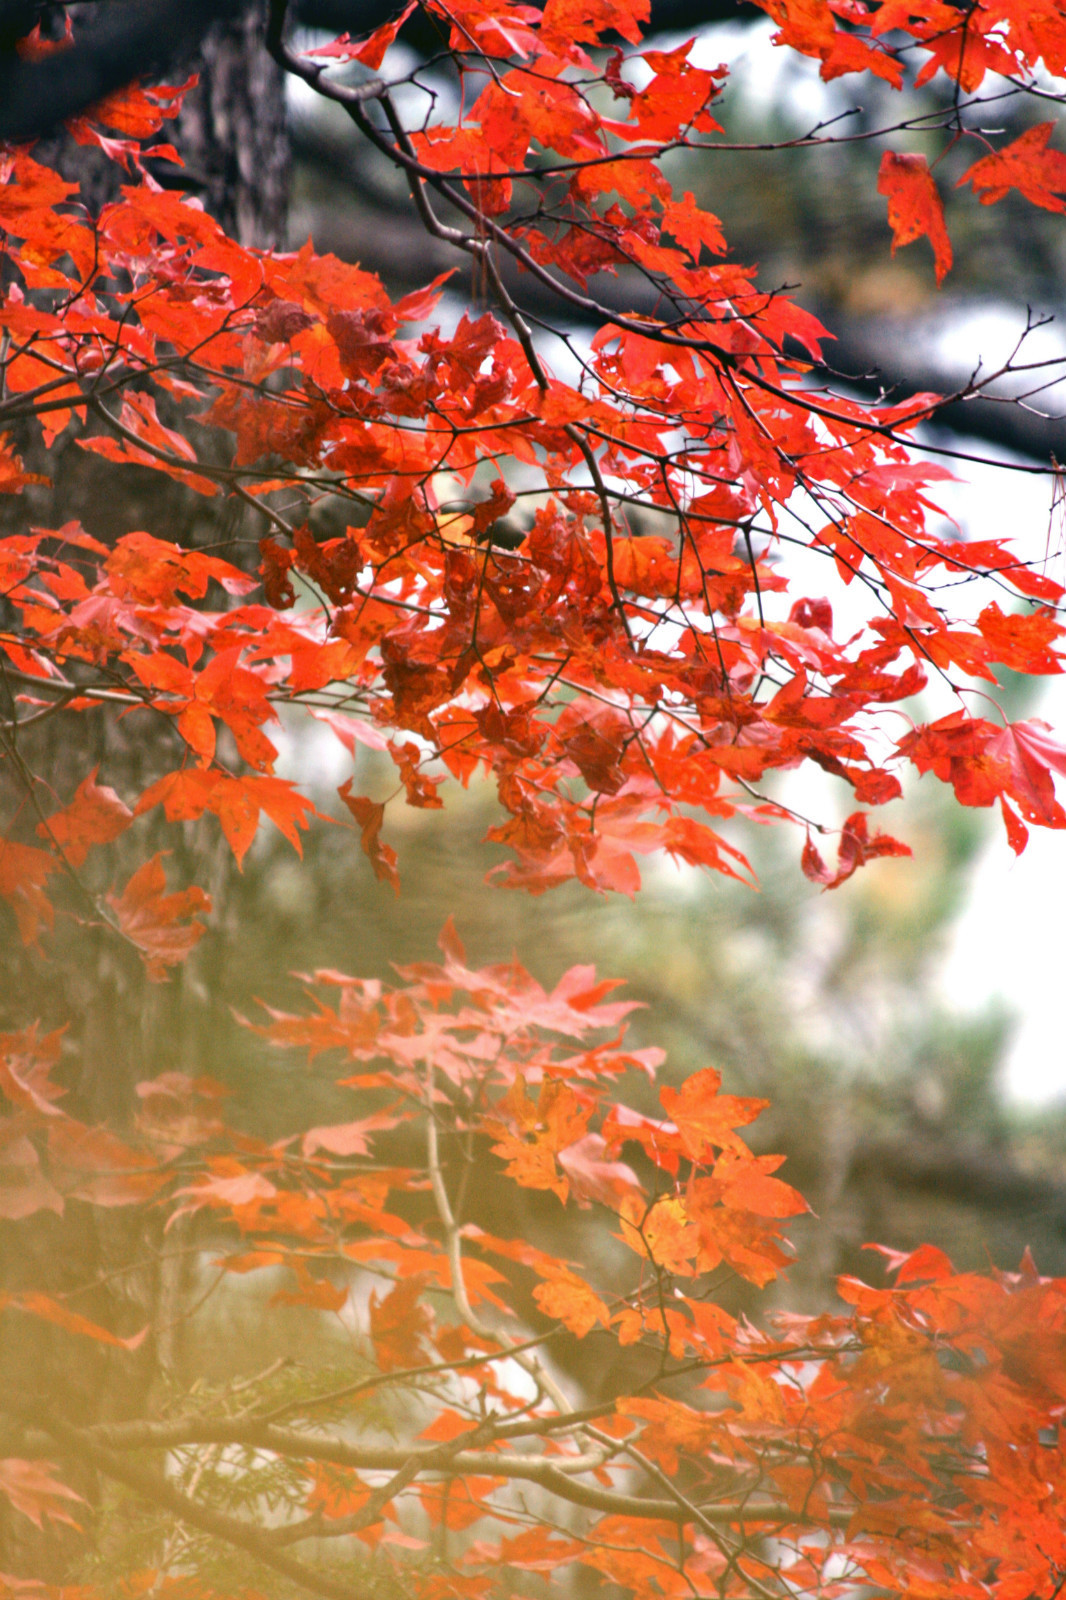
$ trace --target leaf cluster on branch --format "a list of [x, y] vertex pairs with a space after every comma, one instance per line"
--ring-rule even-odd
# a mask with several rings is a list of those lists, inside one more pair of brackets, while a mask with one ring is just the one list
[[[9, 1394], [0, 1404], [25, 1453], [4, 1461], [0, 1485], [35, 1520], [76, 1516], [73, 1494], [43, 1464], [58, 1449], [215, 1541], [245, 1552], [314, 1595], [349, 1595], [353, 1572], [394, 1573], [408, 1594], [482, 1595], [501, 1569], [508, 1585], [563, 1569], [586, 1570], [633, 1594], [844, 1592], [858, 1584], [996, 1595], [1060, 1580], [1062, 1460], [1057, 1438], [1066, 1314], [1062, 1283], [1041, 1278], [1027, 1261], [1018, 1274], [958, 1275], [933, 1247], [887, 1258], [892, 1288], [841, 1280], [846, 1314], [779, 1318], [761, 1331], [715, 1305], [715, 1281], [729, 1271], [765, 1286], [789, 1260], [781, 1228], [805, 1203], [740, 1136], [766, 1103], [724, 1094], [712, 1068], [660, 1093], [663, 1117], [632, 1110], [617, 1089], [628, 1073], [654, 1075], [659, 1052], [627, 1050], [621, 1030], [629, 1010], [589, 968], [574, 968], [548, 993], [516, 964], [471, 970], [449, 925], [440, 962], [402, 970], [393, 988], [328, 971], [309, 978], [314, 1007], [253, 1024], [277, 1048], [338, 1056], [360, 1116], [268, 1144], [225, 1127], [219, 1086], [174, 1075], [139, 1085], [142, 1111], [128, 1142], [82, 1125], [62, 1111], [52, 1073], [60, 1041], [29, 1032], [5, 1040], [4, 1095], [18, 1134], [20, 1170], [0, 1194], [7, 1217], [78, 1200], [98, 1207], [165, 1205], [171, 1216], [200, 1218], [216, 1278], [267, 1271], [278, 1284], [269, 1303], [337, 1313], [361, 1306], [366, 1374], [289, 1400], [185, 1407], [156, 1418], [77, 1427], [48, 1396]], [[522, 1239], [497, 1236], [462, 1217], [469, 1171], [492, 1155], [516, 1184], [602, 1211], [630, 1261], [613, 1284]], [[557, 1365], [561, 1341], [610, 1337], [640, 1353], [648, 1378], [635, 1390], [576, 1405]], [[239, 1473], [264, 1458], [288, 1465], [287, 1493], [231, 1513], [195, 1490], [212, 1461]], [[136, 1349], [147, 1329], [121, 1339], [51, 1296], [7, 1293], [4, 1312], [48, 1320], [73, 1336]], [[418, 1167], [396, 1167], [377, 1156], [379, 1138], [404, 1122], [421, 1128], [424, 1154]], [[365, 1415], [367, 1397], [382, 1389], [408, 1394], [405, 1436]], [[311, 1564], [294, 1548], [356, 1536], [363, 1553]], [[530, 1279], [541, 1326], [533, 1332], [514, 1311], [516, 1289]]]
[[[0, 845], [0, 898], [27, 948], [46, 948], [57, 918], [105, 932], [161, 981], [197, 947], [212, 898], [156, 850], [112, 883], [112, 852], [169, 827], [212, 818], [239, 868], [265, 814], [297, 851], [317, 807], [276, 765], [278, 712], [302, 706], [341, 742], [388, 756], [395, 795], [338, 792], [375, 875], [400, 886], [384, 823], [388, 799], [434, 810], [449, 780], [495, 782], [503, 884], [539, 893], [566, 881], [633, 894], [651, 852], [742, 878], [749, 865], [724, 826], [739, 815], [800, 824], [806, 876], [834, 889], [870, 860], [908, 851], [871, 819], [910, 768], [937, 776], [964, 806], [999, 807], [1016, 852], [1034, 826], [1066, 826], [1054, 788], [1066, 751], [1039, 720], [1008, 721], [991, 696], [998, 668], [1038, 677], [1061, 672], [1061, 585], [1047, 573], [1044, 540], [968, 542], [943, 526], [930, 491], [948, 472], [914, 448], [915, 429], [1007, 373], [1041, 390], [1049, 374], [1024, 353], [952, 394], [867, 405], [825, 386], [820, 323], [729, 255], [718, 220], [667, 177], [673, 151], [714, 158], [724, 73], [642, 41], [643, 2], [425, 0], [458, 92], [450, 109], [417, 67], [397, 83], [381, 73], [403, 19], [301, 54], [280, 0], [270, 8], [269, 47], [286, 70], [343, 107], [358, 131], [403, 174], [426, 234], [471, 262], [479, 300], [452, 315], [444, 277], [393, 302], [372, 274], [306, 247], [291, 255], [248, 249], [144, 166], [183, 91], [136, 85], [72, 120], [70, 134], [121, 164], [130, 181], [96, 214], [26, 145], [0, 154], [0, 488], [30, 514], [0, 540], [4, 780], [14, 802]], [[396, 986], [319, 971], [309, 1008], [256, 1024], [270, 1045], [340, 1055], [354, 1115], [266, 1141], [224, 1123], [219, 1085], [178, 1072], [141, 1083], [129, 1127], [111, 1130], [62, 1107], [61, 1036], [23, 1027], [3, 1039], [0, 1216], [11, 1230], [83, 1208], [136, 1208], [212, 1256], [216, 1277], [270, 1273], [276, 1304], [339, 1317], [364, 1355], [359, 1377], [295, 1401], [162, 1407], [122, 1421], [77, 1420], [51, 1380], [8, 1396], [0, 1491], [35, 1522], [78, 1519], [67, 1463], [179, 1520], [185, 1541], [120, 1579], [127, 1592], [188, 1593], [220, 1544], [317, 1595], [349, 1595], [364, 1576], [431, 1600], [541, 1591], [565, 1567], [636, 1596], [838, 1595], [868, 1584], [893, 1595], [1054, 1600], [1066, 1579], [1062, 1446], [1066, 1285], [1036, 1272], [960, 1274], [933, 1248], [887, 1257], [891, 1286], [841, 1282], [846, 1313], [737, 1323], [714, 1298], [728, 1274], [763, 1287], [789, 1262], [783, 1224], [805, 1204], [740, 1137], [763, 1103], [724, 1094], [711, 1067], [659, 1092], [656, 1115], [631, 1103], [625, 1074], [654, 1075], [658, 1055], [624, 1047], [624, 1006], [583, 967], [546, 993], [517, 965], [471, 970], [450, 927], [441, 964], [404, 969]], [[933, 130], [974, 150], [965, 179], [986, 205], [1014, 189], [1048, 210], [1066, 210], [1066, 172], [1045, 124], [998, 145], [986, 122], [1003, 94], [1054, 100], [1066, 60], [1066, 5], [764, 0], [782, 45], [819, 60], [823, 77], [947, 73], [958, 93]], [[106, 506], [52, 526], [47, 467], [74, 447], [114, 478], [168, 479], [181, 506], [227, 504], [238, 514], [214, 544], [109, 521]], [[600, 1270], [471, 1222], [463, 1202], [473, 1165], [493, 1159], [512, 1184], [598, 1211], [619, 1248]], [[42, 724], [80, 726], [118, 718], [156, 752], [161, 770], [134, 792], [102, 763], [61, 794], [30, 757]], [[890, 148], [881, 173], [897, 244], [929, 235], [940, 276], [951, 258], [935, 177], [922, 157]], [[30, 1281], [3, 1289], [2, 1309], [134, 1361], [150, 1329], [108, 1327]], [[633, 1350], [646, 1377], [584, 1406], [568, 1389], [557, 1351], [582, 1338]], [[799, 816], [765, 785], [807, 763], [839, 779], [850, 799], [842, 827]], [[655, 310], [600, 305], [595, 278], [623, 269], [641, 275]], [[359, 1401], [381, 1387], [406, 1397], [389, 1430], [364, 1425]], [[827, 594], [789, 586], [792, 549], [821, 558]], [[933, 679], [941, 699], [929, 721], [902, 709]], [[525, 279], [559, 307], [554, 324], [522, 302]]]

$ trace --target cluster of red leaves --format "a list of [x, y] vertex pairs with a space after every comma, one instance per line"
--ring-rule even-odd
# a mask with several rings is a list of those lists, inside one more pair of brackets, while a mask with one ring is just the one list
[[914, 82], [920, 87], [942, 71], [968, 94], [978, 89], [989, 75], [1027, 82], [1041, 61], [1049, 74], [1059, 78], [1066, 70], [1066, 19], [1058, 4], [1018, 0], [976, 0], [962, 8], [940, 0], [884, 0], [874, 4], [852, 0], [756, 0], [780, 27], [774, 41], [821, 61], [821, 76], [827, 80], [852, 72], [869, 72], [898, 88], [904, 82], [905, 62], [917, 44], [923, 58]]
[[[10, 266], [2, 304], [4, 425], [38, 424], [47, 443], [73, 427], [79, 445], [113, 463], [153, 468], [203, 496], [240, 495], [265, 521], [259, 577], [145, 531], [125, 531], [107, 544], [75, 523], [0, 540], [6, 614], [0, 649], [29, 714], [73, 714], [109, 702], [173, 732], [174, 769], [142, 794], [118, 797], [91, 778], [28, 840], [0, 844], [0, 887], [28, 941], [50, 922], [49, 880], [157, 805], [172, 822], [214, 815], [240, 863], [265, 812], [294, 844], [314, 806], [276, 775], [269, 731], [281, 702], [314, 707], [345, 743], [387, 749], [409, 805], [437, 806], [440, 778], [492, 774], [506, 818], [489, 835], [513, 853], [499, 880], [537, 893], [575, 876], [594, 889], [636, 890], [639, 855], [662, 850], [687, 863], [742, 875], [748, 865], [713, 825], [749, 808], [780, 816], [756, 788], [768, 773], [814, 761], [872, 808], [900, 794], [895, 759], [868, 713], [916, 694], [931, 663], [948, 681], [1060, 670], [1059, 585], [997, 541], [968, 545], [929, 532], [927, 486], [946, 472], [910, 458], [906, 437], [936, 397], [870, 409], [826, 394], [788, 347], [817, 353], [824, 330], [793, 302], [755, 289], [751, 270], [713, 259], [726, 248], [715, 217], [671, 192], [654, 158], [667, 143], [712, 140], [720, 75], [640, 44], [641, 7], [444, 8], [460, 53], [473, 37], [496, 62], [458, 124], [431, 124], [397, 149], [409, 172], [477, 211], [494, 244], [560, 290], [596, 271], [638, 267], [677, 314], [606, 321], [578, 382], [554, 377], [534, 351], [520, 316], [464, 315], [449, 335], [430, 322], [442, 284], [392, 304], [375, 278], [330, 256], [264, 254], [239, 247], [192, 201], [143, 179], [93, 218], [68, 183], [22, 148], [0, 157], [0, 247]], [[946, 63], [961, 31], [984, 44], [965, 69], [1017, 74], [1041, 52], [1056, 71], [1055, 23], [1007, 5], [781, 6], [768, 3], [786, 44], [821, 56], [824, 73], [898, 70], [885, 32], [903, 27]], [[1049, 774], [1063, 767], [1060, 747], [1021, 731], [1024, 761], [982, 756], [997, 736], [967, 711], [897, 741], [894, 754], [951, 779], [966, 804], [1004, 803], [1016, 847], [1026, 820], [1061, 826]], [[841, 641], [825, 598], [800, 596], [785, 610], [779, 547], [799, 514], [845, 584], [860, 576], [877, 606], [868, 631]], [[196, 905], [165, 897], [158, 867], [118, 918], [160, 971], [194, 941]], [[951, 257], [924, 157], [886, 155], [881, 177], [898, 241], [931, 231], [941, 273]], [[968, 172], [986, 202], [1013, 186], [1058, 207], [1059, 164], [1036, 129]], [[651, 78], [637, 93], [617, 52], [602, 72], [626, 115], [607, 119], [589, 100], [590, 46], [608, 24], [624, 35]], [[928, 592], [938, 576], [990, 576], [1024, 611], [988, 604], [974, 623], [955, 622]], [[810, 876], [833, 886], [869, 857], [901, 850], [856, 810], [844, 826], [837, 869], [807, 849]], [[558, 191], [533, 222], [507, 219], [526, 161], [547, 147], [559, 157]], [[342, 789], [377, 875], [397, 883], [395, 854], [381, 837], [384, 802]], [[140, 91], [100, 115], [130, 135], [156, 131], [176, 100]], [[12, 493], [42, 478], [24, 471], [9, 436], [0, 446], [0, 487]], [[528, 524], [515, 549], [493, 538], [506, 512]], [[339, 500], [353, 520], [339, 538], [320, 523]], [[955, 782], [957, 761], [982, 763], [980, 785]], [[233, 437], [232, 465], [219, 469], [218, 429]], [[376, 58], [387, 37], [337, 52]], [[111, 153], [134, 166], [128, 137]]]
[[[1018, 1275], [959, 1276], [938, 1250], [886, 1257], [893, 1288], [842, 1280], [843, 1315], [780, 1318], [763, 1332], [724, 1313], [707, 1292], [727, 1272], [766, 1285], [789, 1258], [781, 1228], [805, 1203], [740, 1136], [765, 1103], [723, 1094], [712, 1069], [653, 1093], [660, 1052], [625, 1047], [625, 1004], [588, 968], [574, 968], [548, 993], [516, 964], [472, 970], [449, 924], [441, 962], [404, 969], [395, 988], [330, 972], [313, 975], [314, 1007], [255, 1025], [271, 1046], [341, 1062], [340, 1086], [353, 1093], [356, 1118], [266, 1142], [225, 1128], [217, 1085], [172, 1074], [142, 1085], [139, 1124], [124, 1141], [65, 1116], [54, 1077], [61, 1041], [28, 1033], [3, 1039], [0, 1214], [11, 1222], [73, 1203], [155, 1206], [199, 1218], [218, 1274], [266, 1275], [268, 1302], [345, 1316], [364, 1346], [370, 1375], [349, 1389], [410, 1384], [411, 1402], [387, 1443], [344, 1391], [265, 1410], [68, 1430], [63, 1443], [103, 1448], [105, 1462], [164, 1444], [179, 1478], [197, 1446], [233, 1443], [286, 1460], [288, 1489], [270, 1513], [310, 1539], [325, 1526], [357, 1533], [373, 1559], [418, 1597], [436, 1595], [436, 1523], [451, 1529], [448, 1594], [477, 1600], [498, 1568], [520, 1594], [524, 1575], [569, 1567], [599, 1574], [630, 1595], [801, 1593], [837, 1595], [866, 1583], [892, 1594], [956, 1594], [979, 1600], [1049, 1592], [1066, 1565], [1066, 1539], [1059, 1510], [1066, 1474], [1056, 1431], [1066, 1399], [1066, 1283], [1041, 1279], [1027, 1262]], [[619, 1244], [597, 1273], [464, 1219], [455, 1210], [463, 1169], [492, 1159], [503, 1180], [601, 1211]], [[566, 1339], [607, 1338], [638, 1349], [657, 1377], [633, 1393], [619, 1387], [569, 1418], [555, 1375]], [[48, 1462], [14, 1457], [0, 1464], [0, 1493], [33, 1519], [67, 1517], [73, 1496]], [[144, 1329], [123, 1340], [42, 1293], [8, 1294], [6, 1309], [118, 1347], [136, 1345]], [[421, 1135], [424, 1166], [397, 1168], [386, 1157], [398, 1123]], [[559, 1506], [584, 1515], [579, 1534]]]

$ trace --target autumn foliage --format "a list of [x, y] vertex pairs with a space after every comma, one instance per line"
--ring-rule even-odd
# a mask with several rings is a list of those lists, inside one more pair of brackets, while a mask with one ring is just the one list
[[[803, 872], [832, 889], [873, 858], [908, 853], [874, 818], [910, 770], [936, 776], [964, 806], [998, 807], [1015, 851], [1033, 824], [1061, 829], [1066, 749], [1038, 719], [1010, 722], [995, 704], [996, 672], [1059, 673], [1062, 587], [1045, 571], [1044, 542], [947, 537], [933, 497], [949, 469], [915, 446], [915, 431], [960, 394], [864, 404], [827, 382], [828, 332], [798, 304], [731, 260], [718, 220], [668, 180], [669, 152], [715, 152], [727, 74], [642, 42], [646, 6], [614, 0], [425, 0], [461, 91], [452, 121], [376, 78], [400, 24], [300, 56], [273, 6], [271, 45], [288, 70], [333, 99], [404, 174], [425, 228], [471, 262], [476, 299], [457, 311], [447, 280], [392, 302], [376, 278], [333, 257], [248, 250], [142, 165], [182, 92], [134, 86], [70, 128], [125, 169], [120, 198], [91, 215], [72, 184], [23, 146], [0, 152], [0, 489], [35, 508], [0, 544], [4, 764], [21, 797], [0, 838], [0, 896], [10, 933], [46, 959], [58, 920], [106, 930], [161, 981], [189, 957], [214, 911], [206, 886], [183, 878], [159, 833], [208, 816], [240, 868], [265, 817], [299, 853], [304, 829], [343, 824], [379, 879], [400, 888], [387, 806], [441, 807], [451, 780], [495, 782], [500, 885], [540, 893], [568, 881], [633, 895], [650, 853], [748, 878], [733, 817], [798, 825]], [[7, 1236], [78, 1207], [142, 1208], [154, 1227], [192, 1229], [213, 1274], [264, 1275], [274, 1303], [334, 1313], [356, 1328], [363, 1366], [349, 1383], [292, 1394], [170, 1398], [144, 1417], [76, 1426], [47, 1392], [4, 1397], [18, 1445], [0, 1464], [0, 1489], [14, 1512], [46, 1526], [92, 1515], [63, 1471], [74, 1460], [187, 1529], [180, 1559], [129, 1572], [123, 1594], [236, 1595], [199, 1576], [201, 1551], [228, 1547], [309, 1594], [348, 1596], [372, 1584], [430, 1600], [570, 1590], [671, 1597], [850, 1593], [1053, 1600], [1066, 1580], [1061, 1413], [1066, 1401], [1066, 1283], [1021, 1270], [959, 1275], [937, 1250], [884, 1256], [887, 1287], [841, 1282], [842, 1312], [738, 1321], [715, 1302], [724, 1275], [764, 1288], [788, 1265], [787, 1221], [806, 1205], [742, 1137], [762, 1103], [728, 1095], [710, 1066], [676, 1089], [655, 1086], [658, 1053], [625, 1046], [626, 1005], [583, 967], [546, 992], [517, 964], [471, 970], [449, 925], [440, 965], [402, 969], [393, 988], [331, 971], [309, 977], [305, 1010], [245, 1018], [275, 1049], [301, 1052], [349, 1095], [351, 1117], [269, 1142], [227, 1125], [222, 1087], [178, 1073], [140, 1083], [126, 1126], [108, 1129], [66, 1110], [60, 1036], [28, 1026], [3, 1038], [0, 1213]], [[960, 180], [986, 206], [1014, 190], [1041, 207], [1066, 211], [1066, 163], [1046, 122], [1007, 142], [979, 131], [981, 97], [1066, 73], [1066, 5], [928, 0], [762, 0], [783, 46], [819, 60], [823, 79], [868, 72], [894, 87], [948, 75], [942, 142], [969, 141], [974, 158]], [[61, 444], [172, 483], [176, 504], [229, 503], [255, 535], [219, 549], [156, 528], [49, 525], [47, 464]], [[471, 1165], [599, 1219], [612, 1242], [604, 1271], [470, 1222], [462, 1203]], [[274, 764], [280, 708], [306, 707], [346, 748], [379, 751], [396, 779], [370, 795], [345, 780], [332, 820]], [[160, 774], [139, 788], [90, 760], [64, 793], [23, 760], [24, 729], [118, 717], [162, 753]], [[936, 173], [900, 124], [880, 168], [894, 248], [927, 236], [941, 280], [953, 263]], [[31, 1283], [3, 1291], [3, 1316], [38, 1319], [131, 1361], [154, 1330], [107, 1328]], [[807, 762], [840, 781], [848, 797], [843, 825], [790, 812], [772, 778]], [[575, 1339], [631, 1353], [612, 1389], [586, 1405], [564, 1372]], [[543, 341], [523, 289], [554, 294], [564, 343]], [[818, 593], [789, 587], [792, 546], [823, 557]], [[217, 1461], [235, 1473], [277, 1469], [234, 1511]], [[601, 306], [596, 286], [619, 274], [643, 310]], [[119, 839], [127, 871], [96, 888]], [[913, 700], [932, 679], [939, 697], [927, 722]], [[363, 1408], [402, 1395], [387, 1427]]]

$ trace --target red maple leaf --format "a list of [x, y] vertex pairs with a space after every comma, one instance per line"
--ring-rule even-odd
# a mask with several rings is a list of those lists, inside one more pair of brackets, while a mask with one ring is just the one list
[[1046, 122], [1030, 128], [1004, 148], [978, 159], [957, 181], [959, 185], [970, 183], [984, 205], [991, 205], [1002, 199], [1013, 187], [1034, 205], [1056, 212], [1066, 212], [1066, 154], [1048, 148], [1049, 140], [1057, 125], [1053, 122]]
[[197, 886], [167, 894], [162, 852], [157, 853], [137, 870], [119, 894], [109, 894], [108, 898], [122, 933], [142, 952], [148, 977], [154, 981], [165, 981], [167, 968], [183, 961], [203, 936], [206, 926], [196, 918], [211, 909], [210, 897]]
[[941, 282], [953, 264], [953, 252], [944, 219], [943, 204], [924, 155], [886, 152], [882, 157], [878, 180], [878, 192], [888, 197], [888, 220], [893, 233], [893, 255], [899, 246], [908, 244], [923, 236], [928, 236], [934, 252], [937, 281]]

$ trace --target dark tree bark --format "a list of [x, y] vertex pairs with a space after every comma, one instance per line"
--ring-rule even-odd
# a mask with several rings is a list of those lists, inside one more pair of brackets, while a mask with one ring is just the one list
[[182, 155], [206, 208], [241, 244], [273, 249], [285, 243], [290, 169], [290, 153], [285, 114], [284, 74], [264, 48], [266, 9], [254, 0], [212, 22], [202, 38], [197, 52], [183, 61], [199, 72], [199, 83], [186, 99], [170, 138]]
[[[164, 126], [162, 137], [178, 149], [186, 165], [159, 164], [156, 175], [168, 184], [192, 190], [229, 233], [245, 244], [270, 249], [285, 241], [290, 169], [290, 148], [286, 124], [284, 75], [265, 48], [266, 10], [260, 0], [205, 4], [203, 0], [149, 0], [149, 4], [92, 4], [70, 7], [75, 23], [75, 46], [34, 64], [19, 60], [8, 37], [5, 55], [4, 1], [0, 0], [0, 139], [44, 138], [39, 159], [57, 165], [81, 186], [83, 200], [92, 210], [114, 197], [127, 174], [97, 150], [72, 143], [59, 125], [64, 117], [85, 109], [95, 98], [138, 77], [180, 83], [195, 73], [200, 81], [186, 96], [178, 117]], [[44, 22], [43, 32], [58, 32], [54, 14]]]
[[[39, 16], [49, 16], [55, 8], [39, 0], [0, 0], [0, 140], [24, 141], [45, 135], [69, 116], [85, 110], [93, 101], [143, 75], [167, 76], [192, 51], [212, 52], [204, 36], [233, 26], [239, 34], [249, 11], [265, 10], [265, 6], [242, 7], [238, 0], [94, 0], [73, 49], [35, 64], [15, 56], [13, 42], [28, 33]], [[396, 0], [303, 0], [293, 9], [301, 24], [359, 36], [368, 34], [400, 9]], [[744, 0], [653, 0], [652, 28], [656, 31], [697, 28], [713, 21], [760, 17], [764, 13]], [[432, 23], [416, 14], [403, 33], [414, 45], [434, 49], [440, 40]]]
[[[264, 6], [131, 1], [87, 8], [87, 36], [121, 45], [114, 61], [77, 60], [70, 71], [71, 50], [43, 62], [39, 79], [21, 63], [0, 68], [0, 123], [25, 131], [22, 114], [51, 123], [151, 64], [166, 65], [172, 82], [198, 71], [200, 82], [163, 135], [186, 160], [190, 185], [227, 230], [249, 246], [272, 247], [285, 240], [289, 168], [283, 76], [263, 46]], [[151, 1329], [136, 1353], [108, 1350], [29, 1316], [5, 1315], [0, 1324], [0, 1386], [61, 1398], [64, 1416], [86, 1424], [149, 1409], [163, 1374], [180, 1362], [181, 1307], [185, 1298], [184, 1254], [176, 1233], [163, 1237], [125, 1209], [105, 1211], [74, 1200], [60, 1217], [47, 1212], [18, 1226], [16, 1254], [14, 1224], [0, 1222], [0, 1289], [42, 1288], [123, 1336]], [[202, 1074], [217, 1001], [185, 970], [164, 987], [147, 985], [139, 960], [103, 928], [86, 926], [88, 908], [72, 887], [47, 957], [9, 941], [3, 953], [0, 1028], [17, 1028], [39, 1015], [46, 1027], [67, 1025], [61, 1074], [68, 1087], [67, 1109], [87, 1122], [121, 1128], [136, 1111], [135, 1083], [169, 1069]], [[29, 521], [54, 527], [73, 517], [107, 542], [133, 529], [183, 528], [183, 542], [222, 544], [232, 531], [204, 499], [154, 473], [106, 466], [67, 437], [46, 454], [29, 431], [19, 443], [28, 465], [50, 477], [53, 487], [3, 507], [5, 531], [21, 531]], [[79, 778], [98, 763], [120, 794], [179, 763], [180, 753], [145, 719], [83, 718], [46, 720], [17, 749], [0, 744], [0, 817], [10, 836], [39, 844], [27, 773], [45, 810], [70, 799]], [[80, 1517], [88, 1532], [34, 1526], [5, 1503], [0, 1509], [0, 1572], [57, 1584], [82, 1576], [91, 1545], [91, 1513]], [[95, 208], [114, 196], [127, 175], [99, 152], [71, 144], [59, 132], [36, 153], [80, 183], [86, 204]], [[34, 23], [0, 0], [0, 48]], [[63, 1461], [63, 1474], [92, 1504], [99, 1486], [84, 1464]], [[131, 855], [114, 846], [115, 878], [124, 882], [144, 857], [143, 835]], [[180, 846], [168, 859], [168, 873], [177, 881], [185, 865]], [[21, 1454], [18, 1438], [0, 1438], [0, 1456]], [[8, 720], [12, 705], [2, 698], [0, 719]], [[220, 852], [218, 879], [229, 870]]]

